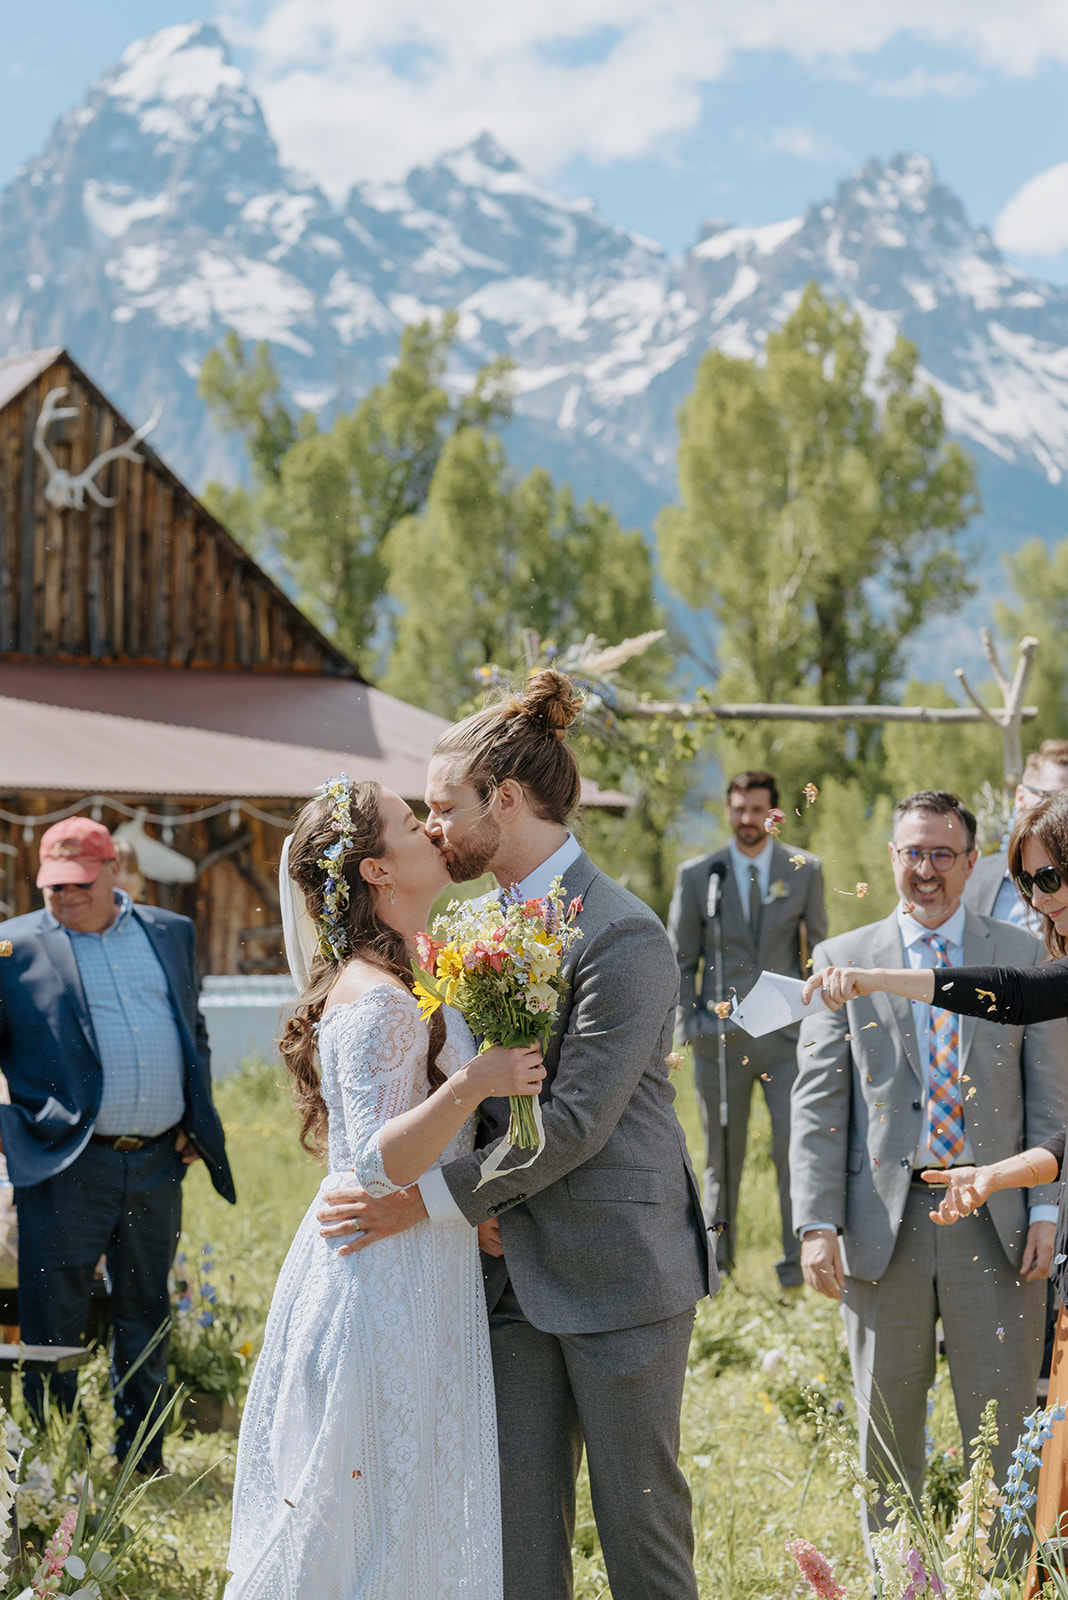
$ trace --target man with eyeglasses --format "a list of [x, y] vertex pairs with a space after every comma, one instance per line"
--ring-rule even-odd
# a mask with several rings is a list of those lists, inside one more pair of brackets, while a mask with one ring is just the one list
[[[878, 1482], [905, 1481], [918, 1502], [924, 1477], [926, 1396], [935, 1372], [935, 1324], [941, 1319], [957, 1410], [966, 1442], [975, 1436], [984, 1404], [997, 1398], [1001, 1442], [994, 1454], [995, 1481], [1003, 1483], [1022, 1414], [1032, 1408], [1042, 1348], [1046, 1280], [1053, 1252], [1054, 1186], [1030, 1190], [1030, 1216], [1021, 1190], [1006, 1192], [1007, 1205], [991, 1204], [963, 1229], [935, 1228], [923, 1170], [999, 1160], [1059, 1132], [1068, 1107], [1064, 1023], [1012, 1029], [879, 993], [854, 1000], [837, 1012], [816, 1008], [802, 1025], [792, 1109], [791, 1165], [793, 1210], [801, 1238], [805, 1283], [842, 1302], [859, 1415], [862, 1463]], [[961, 896], [977, 859], [974, 816], [953, 793], [923, 790], [896, 805], [889, 854], [900, 904], [886, 919], [829, 940], [814, 951], [814, 970], [824, 966], [929, 967], [982, 964], [1024, 967], [1040, 964], [1045, 951], [1028, 931], [967, 911]], [[866, 1534], [886, 1522], [883, 1503], [863, 1512]]]
[[[1006, 846], [1004, 841], [997, 852], [979, 859], [964, 892], [964, 903], [969, 909], [1024, 928], [1040, 936], [1042, 922], [1020, 894], [1009, 872]], [[1015, 791], [1013, 816], [1009, 825], [1048, 796], [1068, 789], [1068, 739], [1049, 739], [1027, 757], [1022, 778]]]

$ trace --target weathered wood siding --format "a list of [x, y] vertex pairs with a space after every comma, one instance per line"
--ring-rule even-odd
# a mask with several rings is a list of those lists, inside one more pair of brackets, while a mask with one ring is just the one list
[[[286, 971], [278, 895], [278, 868], [285, 829], [242, 814], [236, 831], [226, 813], [197, 823], [181, 824], [181, 812], [213, 804], [215, 797], [183, 797], [176, 807], [176, 826], [173, 847], [198, 863], [198, 879], [186, 885], [146, 884], [146, 901], [191, 917], [196, 927], [198, 960], [203, 973], [228, 974]], [[25, 914], [42, 906], [42, 894], [35, 886], [42, 828], [33, 829], [33, 840], [24, 840], [22, 825], [0, 822], [0, 918]], [[0, 807], [10, 811], [43, 814], [79, 800], [81, 795], [19, 795], [0, 795]], [[129, 800], [156, 814], [165, 808], [158, 795]], [[295, 815], [301, 801], [291, 807], [260, 806], [284, 819]], [[105, 807], [102, 819], [113, 830], [123, 818]], [[158, 838], [160, 829], [150, 829]]]
[[33, 446], [35, 425], [49, 390], [66, 387], [62, 405], [77, 407], [77, 416], [51, 425], [46, 442], [59, 467], [77, 475], [101, 452], [128, 439], [134, 430], [65, 354], [0, 409], [0, 656], [156, 663], [181, 668], [266, 669], [358, 677], [357, 670], [325, 639], [152, 452], [150, 438], [138, 446], [143, 465], [121, 459], [104, 466], [96, 481], [102, 493], [117, 504], [100, 508], [86, 495], [86, 509], [54, 510], [45, 499], [48, 470]]

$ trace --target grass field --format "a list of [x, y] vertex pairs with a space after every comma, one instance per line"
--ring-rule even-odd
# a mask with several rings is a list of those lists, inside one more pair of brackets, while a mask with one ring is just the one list
[[[853, 1410], [837, 1309], [805, 1290], [782, 1303], [774, 1271], [779, 1216], [763, 1102], [753, 1112], [750, 1155], [743, 1180], [738, 1267], [718, 1297], [699, 1308], [683, 1421], [683, 1466], [692, 1483], [701, 1600], [777, 1600], [808, 1593], [783, 1545], [795, 1533], [813, 1541], [833, 1559], [839, 1581], [860, 1600], [871, 1593], [859, 1535], [855, 1503], [841, 1486], [805, 1415], [801, 1387], [811, 1383]], [[225, 1081], [217, 1089], [240, 1199], [235, 1209], [216, 1198], [202, 1168], [187, 1178], [184, 1246], [188, 1254], [211, 1244], [219, 1293], [246, 1308], [253, 1337], [262, 1325], [277, 1271], [299, 1219], [319, 1183], [320, 1169], [300, 1151], [280, 1069], [259, 1066]], [[175, 1434], [164, 1450], [175, 1474], [149, 1490], [159, 1520], [142, 1556], [122, 1585], [130, 1600], [216, 1600], [223, 1588], [235, 1438], [226, 1434], [186, 1437]], [[609, 1595], [585, 1486], [576, 1531], [576, 1595], [582, 1600]], [[948, 1385], [940, 1374], [933, 1423], [939, 1452], [958, 1442]], [[677, 1076], [680, 1115], [695, 1150], [696, 1117], [687, 1060]], [[102, 1425], [106, 1410], [98, 1402], [92, 1409]]]

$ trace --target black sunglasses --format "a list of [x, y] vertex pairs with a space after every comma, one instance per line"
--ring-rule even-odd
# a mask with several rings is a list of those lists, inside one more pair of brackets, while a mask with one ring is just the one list
[[1033, 891], [1037, 887], [1043, 894], [1051, 895], [1061, 887], [1063, 881], [1059, 870], [1051, 865], [1039, 869], [1034, 875], [1022, 871], [1017, 875], [1015, 881], [1021, 893], [1026, 899], [1031, 900]]

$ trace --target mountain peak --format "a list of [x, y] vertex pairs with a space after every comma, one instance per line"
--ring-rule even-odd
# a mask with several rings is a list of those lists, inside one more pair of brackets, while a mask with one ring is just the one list
[[458, 155], [468, 151], [483, 165], [500, 172], [513, 172], [519, 170], [519, 165], [511, 155], [503, 149], [496, 139], [488, 130], [483, 130], [469, 145], [454, 153]]
[[130, 110], [149, 103], [208, 102], [246, 92], [244, 75], [233, 62], [221, 34], [213, 24], [201, 21], [166, 27], [128, 46], [117, 64], [94, 86]]

